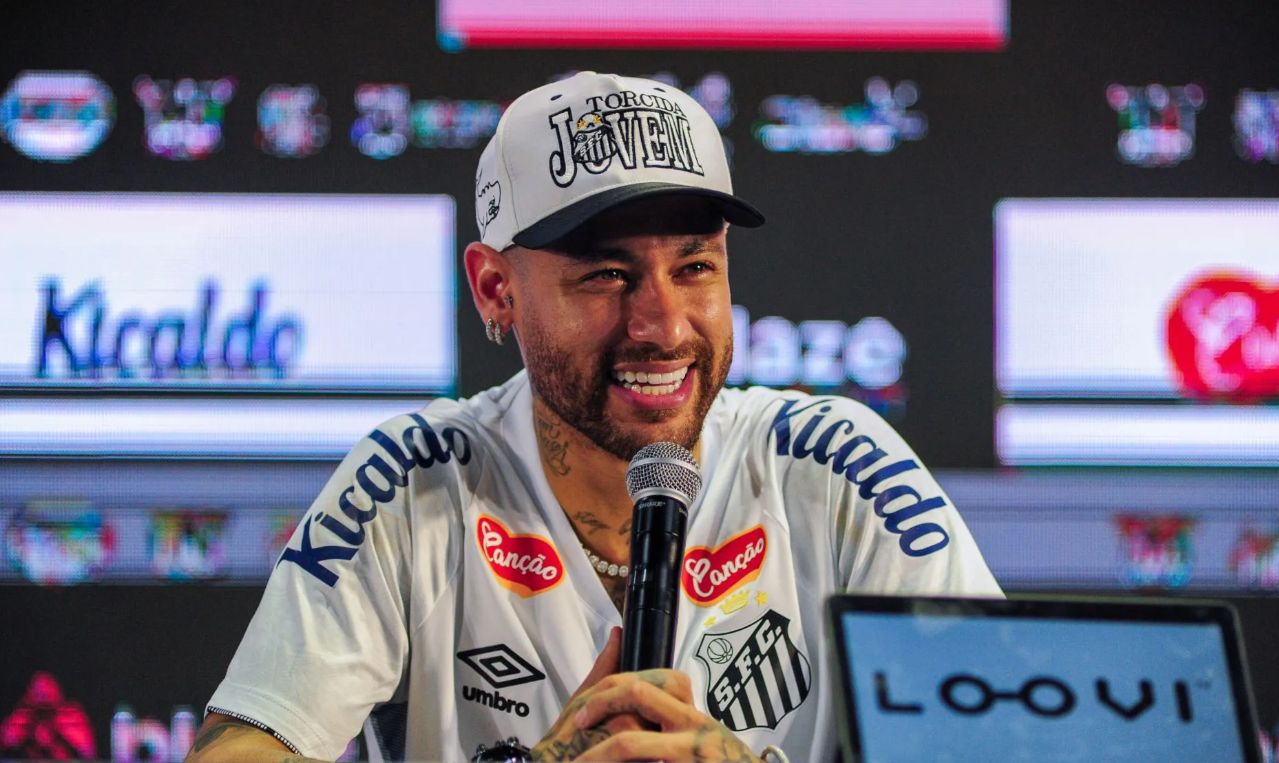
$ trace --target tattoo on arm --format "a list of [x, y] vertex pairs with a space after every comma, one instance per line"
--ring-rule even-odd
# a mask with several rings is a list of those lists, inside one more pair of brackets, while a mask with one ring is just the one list
[[548, 742], [544, 748], [536, 749], [531, 752], [531, 758], [536, 763], [556, 763], [572, 760], [587, 750], [608, 738], [610, 734], [605, 730], [598, 727], [587, 729], [575, 730], [567, 741], [553, 740]]
[[579, 511], [574, 515], [574, 519], [585, 529], [588, 534], [593, 534], [598, 531], [611, 529], [611, 526], [602, 521], [592, 513], [583, 511]]
[[562, 438], [562, 434], [558, 425], [538, 415], [536, 421], [537, 437], [543, 459], [549, 469], [555, 474], [562, 476], [568, 475], [571, 470], [566, 461], [568, 445]]
[[[201, 753], [216, 741], [225, 736], [229, 738], [241, 735], [257, 735], [270, 736], [266, 732], [251, 724], [232, 719], [221, 722], [205, 730], [196, 737], [186, 760], [190, 763], [197, 763], [201, 758]], [[316, 759], [292, 755], [281, 759], [280, 763], [324, 763]]]
[[192, 749], [195, 752], [200, 752], [226, 732], [234, 728], [253, 729], [251, 725], [238, 721], [231, 720], [217, 724], [211, 727], [198, 736], [194, 741]]

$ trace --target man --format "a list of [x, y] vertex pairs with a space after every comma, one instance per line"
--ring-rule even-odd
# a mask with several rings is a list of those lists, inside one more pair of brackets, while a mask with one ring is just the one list
[[[867, 408], [847, 399], [768, 390], [722, 391], [731, 360], [732, 336], [726, 228], [762, 224], [758, 211], [733, 196], [721, 139], [708, 114], [687, 95], [656, 81], [583, 73], [527, 93], [511, 105], [481, 158], [476, 179], [476, 212], [482, 240], [467, 247], [464, 264], [474, 300], [493, 342], [516, 337], [527, 371], [468, 401], [436, 401], [422, 411], [383, 423], [351, 452], [322, 492], [283, 554], [225, 680], [213, 696], [190, 760], [281, 760], [292, 754], [337, 756], [366, 720], [389, 754], [413, 760], [466, 760], [482, 745], [516, 737], [536, 760], [689, 760], [830, 759], [835, 747], [834, 683], [823, 644], [823, 597], [848, 588], [869, 592], [999, 595], [998, 588], [954, 508], [900, 437]], [[623, 481], [628, 460], [640, 446], [670, 440], [692, 449], [702, 466], [705, 488], [690, 508], [674, 669], [618, 674], [618, 643], [632, 506]]]

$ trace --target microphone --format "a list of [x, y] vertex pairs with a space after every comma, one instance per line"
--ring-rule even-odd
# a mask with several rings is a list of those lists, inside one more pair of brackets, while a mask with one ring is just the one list
[[630, 552], [631, 562], [624, 608], [620, 670], [629, 671], [672, 667], [676, 616], [687, 519], [687, 508], [696, 498], [703, 486], [700, 469], [688, 450], [672, 442], [658, 442], [643, 447], [633, 456], [626, 474], [627, 490], [634, 503]]

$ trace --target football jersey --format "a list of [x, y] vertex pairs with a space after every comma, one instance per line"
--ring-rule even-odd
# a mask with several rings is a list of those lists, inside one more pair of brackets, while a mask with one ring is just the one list
[[[331, 759], [341, 753], [366, 720], [381, 746], [369, 754], [412, 760], [465, 761], [483, 744], [514, 736], [531, 747], [547, 732], [621, 620], [544, 476], [534, 431], [531, 388], [524, 373], [467, 401], [442, 400], [378, 426], [348, 454], [311, 507], [278, 560], [245, 636], [208, 708], [267, 728], [298, 753]], [[756, 388], [721, 391], [708, 413], [700, 440], [704, 490], [689, 509], [673, 666], [691, 676], [696, 707], [728, 725], [754, 752], [774, 743], [796, 760], [830, 760], [837, 746], [835, 673], [824, 642], [823, 599], [844, 590], [881, 594], [1002, 595], [962, 520], [938, 484], [898, 434], [870, 409], [847, 398]]]

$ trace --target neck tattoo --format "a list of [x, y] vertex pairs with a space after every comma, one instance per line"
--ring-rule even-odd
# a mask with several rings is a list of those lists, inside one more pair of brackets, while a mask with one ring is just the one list
[[535, 415], [536, 432], [543, 460], [549, 471], [558, 476], [567, 476], [571, 470], [566, 461], [568, 444], [558, 424], [544, 417]]

